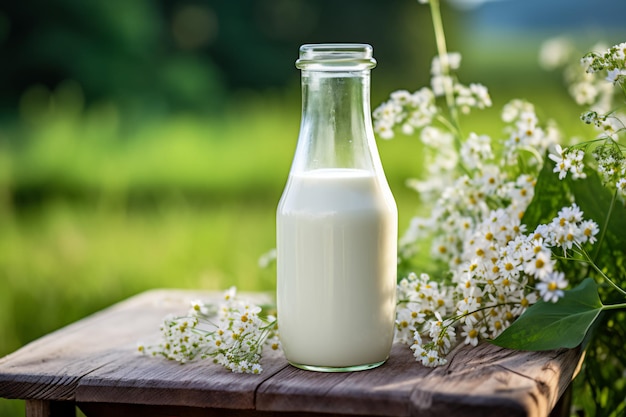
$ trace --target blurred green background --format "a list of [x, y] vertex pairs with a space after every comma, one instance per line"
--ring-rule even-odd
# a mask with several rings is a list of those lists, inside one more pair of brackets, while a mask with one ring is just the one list
[[[428, 8], [410, 0], [319, 0], [132, 0], [31, 0], [0, 4], [0, 357], [43, 335], [131, 295], [155, 287], [224, 289], [234, 284], [243, 290], [274, 290], [274, 270], [258, 268], [258, 258], [274, 246], [275, 208], [286, 180], [298, 132], [300, 113], [299, 73], [294, 66], [300, 44], [323, 42], [366, 42], [372, 44], [379, 64], [372, 78], [372, 107], [382, 103], [391, 91], [401, 88], [414, 90], [428, 83], [430, 62], [435, 50]], [[494, 108], [464, 120], [466, 128], [500, 137], [499, 107], [513, 97], [527, 97], [568, 129], [578, 124], [578, 110], [567, 97], [559, 74], [543, 73], [536, 61], [540, 41], [566, 31], [587, 48], [590, 37], [617, 44], [625, 34], [614, 17], [626, 15], [603, 6], [621, 4], [620, 0], [538, 1], [509, 0], [477, 5], [468, 0], [444, 3], [444, 17], [450, 49], [463, 52], [462, 81], [485, 83], [491, 90]], [[419, 208], [418, 197], [404, 186], [405, 179], [420, 175], [420, 145], [412, 138], [378, 143], [386, 172], [399, 206], [401, 231]], [[22, 401], [0, 400], [0, 416], [23, 415]]]

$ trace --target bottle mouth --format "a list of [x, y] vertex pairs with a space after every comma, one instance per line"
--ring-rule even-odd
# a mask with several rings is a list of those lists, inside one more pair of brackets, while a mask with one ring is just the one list
[[373, 69], [376, 65], [376, 61], [373, 57], [373, 50], [372, 46], [368, 44], [350, 43], [328, 43], [326, 44], [306, 44], [301, 46], [299, 58], [296, 62], [296, 67], [303, 70], [334, 71], [357, 71]]

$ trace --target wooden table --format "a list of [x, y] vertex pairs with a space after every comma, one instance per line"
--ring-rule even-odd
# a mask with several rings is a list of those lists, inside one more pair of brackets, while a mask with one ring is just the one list
[[205, 360], [185, 364], [139, 355], [136, 350], [137, 342], [157, 342], [158, 327], [166, 313], [185, 313], [191, 299], [211, 300], [219, 296], [215, 293], [172, 290], [154, 290], [136, 296], [39, 339], [0, 360], [0, 397], [26, 400], [26, 417], [49, 417], [75, 415], [76, 405], [89, 417], [108, 416], [273, 416], [278, 417], [323, 415], [400, 416], [546, 416], [559, 410], [559, 402], [579, 368], [583, 355], [577, 349], [548, 352], [515, 352], [484, 343], [475, 348], [459, 346], [450, 354], [448, 365], [436, 369], [426, 368], [415, 362], [407, 346], [395, 345], [388, 363], [373, 370], [351, 373], [328, 374], [304, 371], [289, 366], [280, 352], [271, 351], [263, 360], [264, 371], [261, 375], [233, 374]]

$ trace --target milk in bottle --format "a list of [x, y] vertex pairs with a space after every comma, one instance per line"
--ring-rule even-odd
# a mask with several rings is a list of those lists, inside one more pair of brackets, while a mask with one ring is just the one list
[[304, 369], [333, 372], [369, 369], [382, 364], [388, 357], [393, 339], [395, 312], [395, 294], [397, 259], [397, 209], [382, 169], [371, 126], [369, 99], [369, 71], [375, 64], [370, 46], [359, 44], [302, 45], [297, 65], [302, 71], [303, 109], [300, 135], [290, 174], [277, 211], [277, 301], [279, 332], [284, 353], [291, 364]]

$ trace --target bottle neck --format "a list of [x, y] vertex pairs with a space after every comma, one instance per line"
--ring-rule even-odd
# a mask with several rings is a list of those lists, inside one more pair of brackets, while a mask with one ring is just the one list
[[370, 109], [370, 71], [368, 69], [357, 71], [336, 71], [302, 70], [302, 118], [297, 150], [293, 169], [304, 170], [331, 168], [345, 168], [371, 170], [375, 171], [380, 164], [374, 140]]

